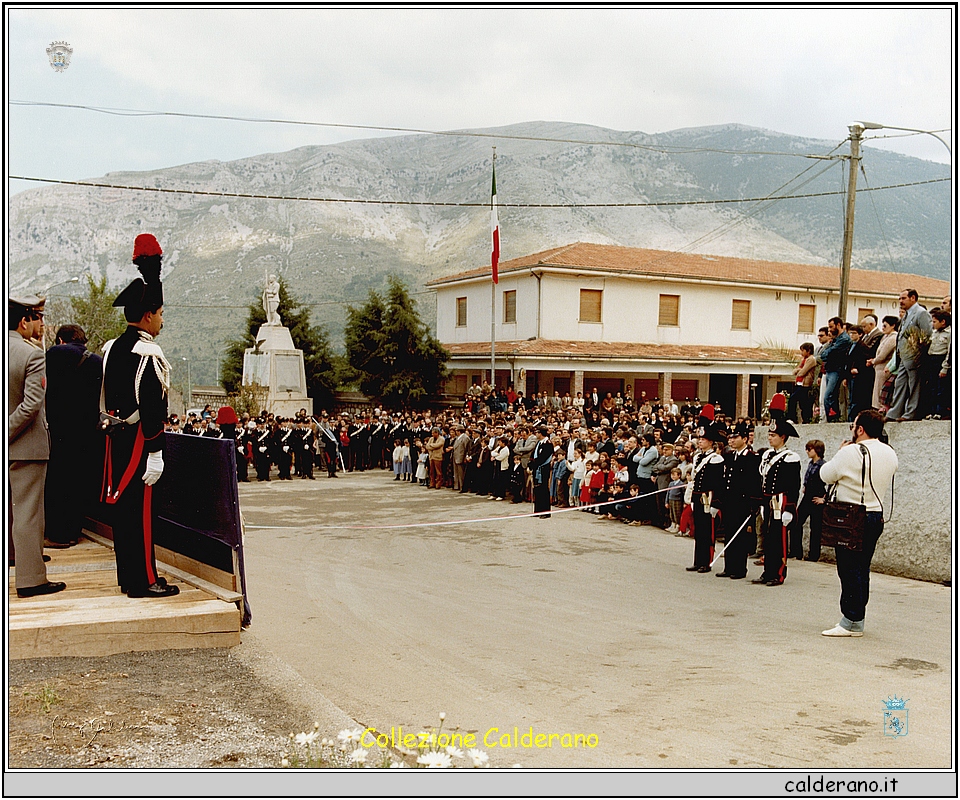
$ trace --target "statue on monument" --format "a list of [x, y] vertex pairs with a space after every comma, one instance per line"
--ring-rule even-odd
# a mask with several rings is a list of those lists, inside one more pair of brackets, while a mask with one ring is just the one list
[[263, 308], [266, 314], [266, 326], [282, 326], [282, 322], [278, 312], [280, 285], [275, 275], [268, 275], [262, 301]]

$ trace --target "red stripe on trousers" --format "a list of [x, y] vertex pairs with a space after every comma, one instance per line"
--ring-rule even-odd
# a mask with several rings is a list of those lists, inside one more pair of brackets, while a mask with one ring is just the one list
[[[143, 450], [144, 438], [142, 432], [142, 428], [138, 425], [136, 438], [134, 443], [134, 447], [127, 468], [122, 477], [119, 485], [113, 493], [107, 495], [106, 502], [111, 505], [116, 503], [120, 496], [132, 479], [139, 465], [141, 455]], [[110, 470], [112, 474], [112, 460], [110, 463]]]
[[142, 522], [143, 526], [145, 569], [149, 586], [157, 582], [153, 561], [152, 524], [152, 486], [146, 485], [144, 488]]

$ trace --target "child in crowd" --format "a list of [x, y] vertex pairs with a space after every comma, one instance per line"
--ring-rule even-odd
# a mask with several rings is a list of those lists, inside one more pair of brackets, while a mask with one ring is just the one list
[[410, 450], [410, 439], [404, 439], [401, 456], [401, 470], [402, 480], [408, 482], [412, 481], [412, 464]]
[[570, 500], [572, 506], [577, 506], [581, 505], [580, 494], [581, 485], [586, 471], [586, 463], [583, 457], [583, 450], [579, 447], [575, 447], [574, 452], [575, 453], [573, 461], [567, 464], [571, 472]]
[[508, 481], [509, 491], [512, 496], [512, 502], [516, 504], [522, 502], [524, 498], [524, 492], [526, 481], [526, 472], [522, 464], [522, 458], [520, 454], [513, 454], [513, 462], [509, 472]]
[[680, 467], [676, 467], [671, 470], [671, 479], [666, 497], [667, 506], [669, 510], [670, 527], [667, 528], [667, 532], [677, 534], [680, 532], [680, 521], [684, 506], [684, 497], [686, 485], [681, 476], [682, 474]]
[[693, 476], [692, 472], [687, 475], [683, 499], [684, 504], [679, 523], [679, 531], [674, 535], [692, 537], [693, 535]]
[[593, 476], [599, 470], [595, 461], [585, 461], [585, 475], [582, 481], [581, 488], [581, 510], [590, 513], [596, 513], [596, 509], [587, 507], [594, 503], [596, 499], [597, 490], [593, 488]]
[[428, 464], [429, 454], [424, 448], [420, 439], [415, 439], [414, 444], [418, 451], [418, 464], [416, 474], [418, 485], [427, 486], [428, 470]]
[[395, 475], [395, 481], [401, 480], [403, 464], [403, 448], [399, 439], [396, 439], [394, 443], [393, 456], [392, 454], [393, 468]]

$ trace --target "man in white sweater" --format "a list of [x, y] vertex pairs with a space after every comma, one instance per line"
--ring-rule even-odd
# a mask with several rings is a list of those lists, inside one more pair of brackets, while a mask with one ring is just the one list
[[820, 476], [826, 485], [836, 484], [835, 500], [863, 505], [867, 508], [862, 551], [854, 551], [842, 546], [835, 547], [838, 576], [841, 584], [840, 608], [843, 616], [834, 628], [821, 632], [826, 637], [859, 637], [863, 635], [866, 606], [869, 598], [869, 582], [871, 561], [884, 525], [883, 515], [884, 499], [889, 497], [898, 462], [896, 452], [881, 440], [885, 418], [874, 409], [861, 411], [852, 425], [852, 441], [844, 441], [834, 458], [822, 466]]

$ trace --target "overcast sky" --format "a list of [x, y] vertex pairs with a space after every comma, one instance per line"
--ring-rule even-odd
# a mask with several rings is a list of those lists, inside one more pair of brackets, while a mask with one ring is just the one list
[[[840, 143], [853, 120], [871, 120], [895, 126], [935, 130], [951, 126], [954, 96], [951, 10], [946, 8], [531, 10], [127, 9], [67, 10], [8, 9], [7, 77], [11, 100], [432, 129], [496, 126], [533, 120], [567, 121], [652, 133], [693, 126], [738, 123]], [[110, 171], [154, 169], [208, 159], [228, 160], [298, 147], [388, 134], [365, 131], [146, 117], [126, 118], [83, 111], [11, 106], [7, 136], [9, 174], [70, 179], [99, 177]], [[931, 136], [921, 135], [870, 143], [924, 159], [949, 162], [947, 149]], [[55, 40], [67, 40], [74, 50], [70, 66], [61, 74], [51, 68], [45, 49]], [[38, 186], [13, 181], [11, 191]]]

